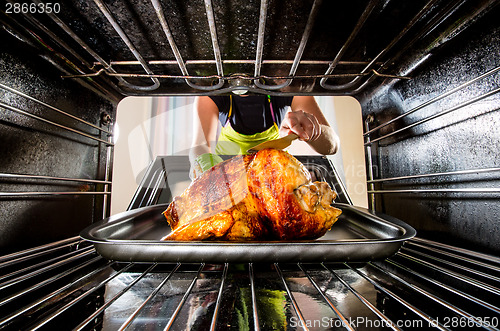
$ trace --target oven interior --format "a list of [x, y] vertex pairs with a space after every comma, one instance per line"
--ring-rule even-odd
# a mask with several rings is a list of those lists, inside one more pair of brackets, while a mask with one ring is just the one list
[[[0, 329], [52, 329], [56, 327], [103, 330], [155, 328], [160, 329], [411, 329], [418, 328], [459, 329], [466, 327], [500, 329], [499, 193], [499, 115], [500, 53], [499, 2], [494, 0], [360, 1], [249, 1], [237, 0], [67, 1], [51, 5], [38, 0], [22, 3], [8, 0], [1, 7], [0, 88], [0, 251]], [[178, 263], [124, 263], [106, 260], [96, 253], [92, 244], [77, 237], [82, 229], [109, 216], [114, 143], [113, 132], [118, 102], [127, 96], [225, 95], [243, 89], [255, 94], [353, 96], [362, 106], [369, 209], [399, 218], [416, 229], [418, 234], [389, 259], [368, 262], [240, 264]], [[158, 203], [158, 193], [150, 184], [140, 185], [130, 205], [131, 209]]]

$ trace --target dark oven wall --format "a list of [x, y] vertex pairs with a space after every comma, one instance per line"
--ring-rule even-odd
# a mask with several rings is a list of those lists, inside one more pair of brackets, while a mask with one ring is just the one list
[[486, 14], [479, 14], [478, 8], [465, 6], [450, 15], [447, 30], [431, 31], [413, 48], [411, 54], [400, 60], [400, 67], [406, 68], [411, 80], [388, 81], [384, 84], [367, 91], [360, 97], [367, 133], [365, 137], [367, 152], [368, 176], [375, 180], [369, 183], [370, 201], [377, 209], [406, 221], [417, 229], [419, 236], [445, 242], [459, 244], [488, 252], [500, 253], [499, 228], [500, 205], [498, 201], [500, 193], [500, 134], [499, 97], [500, 73], [500, 30], [498, 26], [499, 5]]
[[62, 79], [61, 74], [71, 66], [57, 51], [46, 46], [27, 30], [14, 29], [13, 22], [4, 22], [0, 35], [2, 42], [0, 57], [0, 216], [0, 252], [5, 253], [18, 249], [30, 247], [78, 235], [82, 228], [103, 217], [110, 178], [106, 178], [107, 165], [112, 160], [108, 144], [110, 127], [105, 123], [106, 115], [114, 118], [116, 101], [110, 92], [105, 98], [100, 86], [94, 85], [91, 81], [83, 82]]

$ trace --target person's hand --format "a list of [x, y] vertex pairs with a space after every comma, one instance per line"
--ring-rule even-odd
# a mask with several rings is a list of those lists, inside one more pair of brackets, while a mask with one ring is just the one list
[[291, 133], [294, 133], [298, 135], [300, 140], [304, 141], [309, 142], [316, 140], [321, 134], [321, 127], [316, 117], [309, 113], [308, 113], [301, 110], [297, 111], [293, 111], [287, 112], [281, 125], [280, 132], [280, 136], [285, 136]]

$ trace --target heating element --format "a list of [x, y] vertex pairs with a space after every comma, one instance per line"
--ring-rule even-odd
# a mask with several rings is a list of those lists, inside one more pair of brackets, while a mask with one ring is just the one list
[[[339, 4], [321, 0], [293, 1], [284, 7], [280, 2], [265, 0], [249, 5], [246, 1], [234, 0], [232, 6], [224, 6], [218, 1], [208, 0], [187, 4], [175, 1], [130, 2], [123, 4], [95, 0], [90, 3], [72, 2], [39, 16], [37, 11], [17, 9], [18, 16], [12, 14], [7, 21], [8, 30], [21, 38], [36, 40], [42, 37], [24, 26], [32, 27], [44, 35], [42, 42], [52, 45], [56, 61], [68, 64], [71, 69], [63, 73], [64, 77], [82, 80], [104, 94], [141, 95], [156, 95], [211, 92], [224, 93], [240, 88], [259, 93], [302, 93], [355, 95], [362, 92], [375, 81], [384, 79], [409, 80], [412, 68], [404, 68], [409, 49], [418, 49], [424, 38], [438, 38], [434, 47], [464, 30], [469, 24], [487, 13], [494, 7], [496, 1], [416, 1], [402, 9], [396, 3], [373, 0]], [[7, 13], [16, 13], [15, 1], [8, 1]], [[447, 24], [452, 26], [441, 35], [434, 33]], [[77, 21], [89, 24], [84, 34]], [[331, 31], [337, 31], [336, 39], [329, 38]], [[237, 87], [240, 81], [246, 82], [244, 86]], [[41, 6], [41, 1], [35, 0], [34, 4]], [[238, 28], [234, 26], [234, 22], [242, 25]]]

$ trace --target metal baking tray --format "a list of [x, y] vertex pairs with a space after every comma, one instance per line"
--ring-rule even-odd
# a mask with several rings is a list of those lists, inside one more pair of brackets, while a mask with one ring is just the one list
[[338, 220], [324, 236], [316, 240], [298, 241], [266, 241], [250, 242], [206, 241], [161, 241], [160, 239], [171, 231], [169, 226], [162, 213], [169, 205], [164, 204], [145, 207], [121, 213], [96, 223], [82, 231], [80, 235], [83, 239], [93, 242], [98, 253], [108, 260], [136, 262], [196, 262], [219, 263], [229, 262], [238, 263], [257, 262], [365, 262], [383, 259], [395, 254], [405, 241], [415, 236], [416, 232], [412, 227], [399, 220], [387, 215], [373, 213], [366, 209], [346, 204], [337, 203], [332, 205], [341, 209], [342, 213]]

